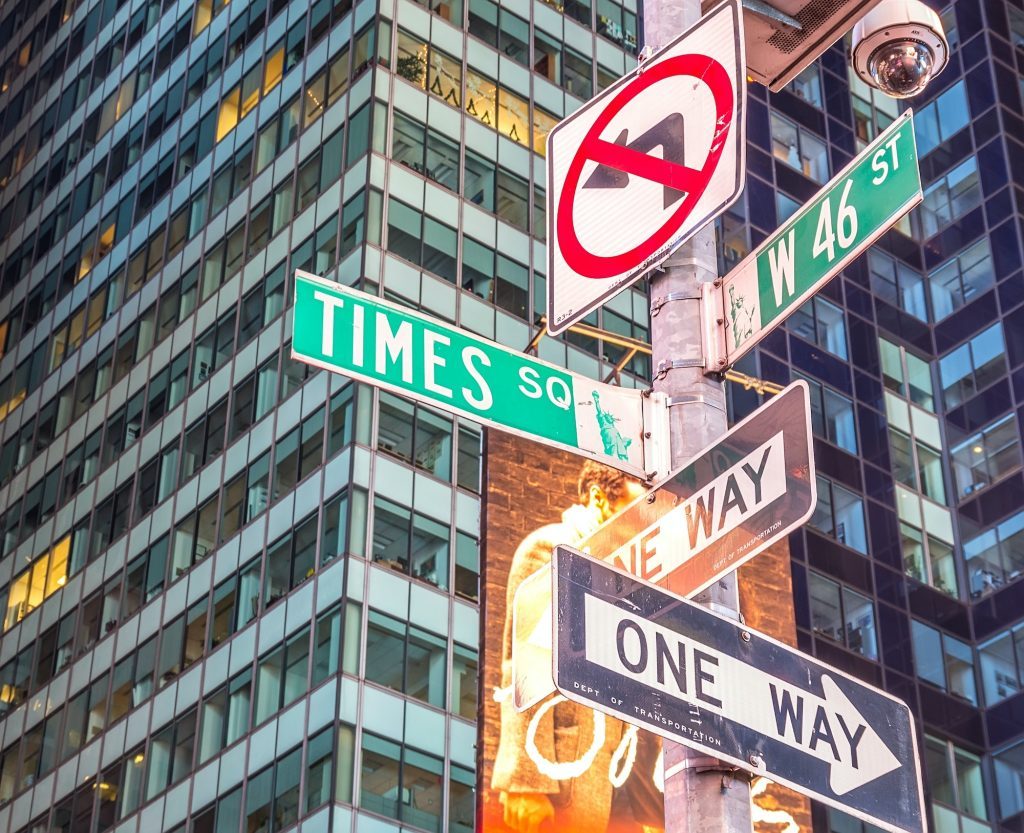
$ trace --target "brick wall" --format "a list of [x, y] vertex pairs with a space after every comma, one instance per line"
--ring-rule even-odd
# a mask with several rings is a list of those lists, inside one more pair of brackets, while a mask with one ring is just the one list
[[482, 598], [481, 603], [482, 650], [481, 663], [481, 729], [478, 744], [478, 779], [483, 817], [482, 830], [505, 828], [496, 822], [502, 816], [496, 795], [487, 790], [498, 743], [499, 711], [492, 694], [500, 684], [502, 639], [506, 608], [506, 584], [512, 557], [521, 540], [530, 532], [544, 525], [560, 521], [562, 512], [577, 501], [576, 481], [584, 458], [552, 449], [502, 432], [487, 430], [485, 434], [486, 468], [484, 474], [486, 495], [481, 521]]

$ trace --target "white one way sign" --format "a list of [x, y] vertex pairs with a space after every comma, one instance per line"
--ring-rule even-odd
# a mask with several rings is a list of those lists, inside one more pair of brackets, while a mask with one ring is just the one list
[[924, 833], [923, 804], [913, 719], [908, 707], [897, 699], [789, 647], [568, 548], [557, 547], [554, 559], [554, 673], [556, 686], [565, 696], [760, 774], [890, 830]]
[[[808, 390], [805, 381], [793, 383], [718, 440], [601, 527], [581, 543], [581, 549], [681, 596], [692, 596], [763, 551], [770, 544], [805, 522], [813, 512], [816, 496]], [[550, 568], [546, 565], [521, 583], [513, 600], [513, 637], [512, 654], [513, 700], [516, 709], [526, 709], [554, 690], [550, 676]]]

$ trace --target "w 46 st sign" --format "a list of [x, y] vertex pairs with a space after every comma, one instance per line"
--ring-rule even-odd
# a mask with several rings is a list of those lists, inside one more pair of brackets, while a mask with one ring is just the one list
[[718, 287], [709, 288], [717, 319], [722, 322], [707, 350], [710, 371], [733, 364], [923, 199], [920, 179], [912, 113], [908, 110], [798, 211], [785, 224], [727, 275]]

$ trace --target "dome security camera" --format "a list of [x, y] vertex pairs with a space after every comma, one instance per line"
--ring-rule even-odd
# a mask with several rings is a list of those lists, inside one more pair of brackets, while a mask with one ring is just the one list
[[863, 81], [893, 98], [906, 98], [920, 93], [934, 76], [944, 70], [949, 58], [949, 47], [938, 14], [919, 0], [884, 0], [858, 22], [853, 31], [853, 55], [854, 69]]

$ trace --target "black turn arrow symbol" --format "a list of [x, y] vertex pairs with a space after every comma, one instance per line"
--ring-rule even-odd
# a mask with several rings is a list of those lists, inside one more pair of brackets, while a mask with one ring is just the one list
[[[663, 161], [674, 163], [680, 166], [684, 165], [685, 147], [684, 117], [679, 113], [673, 113], [632, 141], [628, 142], [628, 130], [623, 128], [614, 144], [642, 153], [647, 154], [656, 148], [661, 147]], [[625, 188], [629, 182], [629, 175], [626, 171], [604, 164], [598, 164], [597, 168], [584, 183], [583, 188]], [[687, 192], [664, 184], [663, 208], [667, 208], [685, 196]]]

